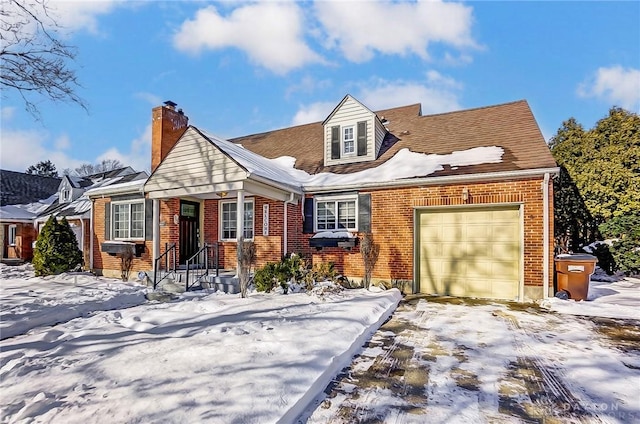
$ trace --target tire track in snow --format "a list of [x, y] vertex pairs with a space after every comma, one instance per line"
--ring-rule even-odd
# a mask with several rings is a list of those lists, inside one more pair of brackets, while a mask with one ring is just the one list
[[[572, 422], [599, 423], [606, 422], [592, 410], [585, 409], [581, 400], [574, 395], [564, 382], [562, 370], [549, 360], [538, 356], [530, 345], [526, 343], [526, 339], [533, 339], [543, 342], [539, 337], [521, 326], [515, 316], [497, 309], [492, 315], [503, 319], [513, 332], [514, 338], [514, 345], [518, 354], [517, 365], [520, 369], [532, 371], [523, 373], [521, 378], [525, 379], [530, 398], [534, 402], [536, 410], [531, 411], [529, 415], [539, 414], [539, 417], [532, 416], [529, 418], [547, 418], [551, 417], [571, 420]], [[532, 388], [539, 388], [533, 391]], [[552, 397], [548, 396], [550, 392]]]

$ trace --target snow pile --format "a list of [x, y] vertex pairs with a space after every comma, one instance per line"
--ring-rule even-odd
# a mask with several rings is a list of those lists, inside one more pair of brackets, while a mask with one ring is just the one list
[[374, 168], [347, 174], [323, 173], [311, 175], [303, 171], [294, 168], [295, 158], [286, 156], [270, 160], [271, 163], [286, 170], [295, 180], [300, 182], [304, 187], [333, 186], [374, 183], [387, 182], [410, 178], [424, 177], [442, 169], [447, 165], [453, 167], [476, 165], [486, 163], [500, 163], [504, 152], [502, 148], [494, 146], [473, 148], [463, 151], [456, 151], [446, 155], [415, 153], [406, 148], [400, 150], [388, 161]]
[[[172, 303], [151, 303], [120, 310], [99, 312], [49, 328], [36, 329], [27, 334], [4, 340], [0, 360], [0, 390], [2, 394], [2, 422], [31, 422], [100, 423], [106, 417], [115, 422], [293, 422], [340, 370], [351, 362], [351, 358], [395, 309], [401, 297], [397, 289], [376, 293], [363, 290], [346, 290], [317, 296], [304, 293], [284, 295], [254, 293], [248, 298], [218, 293], [187, 293]], [[50, 300], [53, 310], [62, 309], [67, 296]], [[24, 319], [30, 319], [30, 314], [25, 312]]]
[[587, 301], [562, 300], [557, 298], [550, 298], [541, 302], [541, 306], [550, 310], [557, 312], [576, 315], [597, 316], [611, 318], [634, 319], [640, 320], [640, 280], [633, 278], [626, 278], [622, 280], [613, 282], [603, 281], [590, 281], [588, 297]]
[[55, 276], [43, 277], [34, 277], [33, 267], [29, 264], [15, 267], [0, 264], [0, 300], [2, 307], [0, 314], [0, 340], [27, 333], [31, 329], [42, 326], [50, 326], [98, 311], [126, 308], [144, 303], [146, 290], [145, 286], [126, 284], [116, 279], [98, 278], [88, 273], [67, 273]]

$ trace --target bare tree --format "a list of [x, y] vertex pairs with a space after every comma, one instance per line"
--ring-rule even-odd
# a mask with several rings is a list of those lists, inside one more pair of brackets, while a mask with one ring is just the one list
[[76, 93], [76, 89], [80, 87], [74, 70], [69, 67], [69, 63], [75, 60], [76, 55], [75, 48], [60, 41], [58, 32], [61, 28], [51, 14], [46, 0], [4, 0], [0, 12], [0, 86], [3, 92], [7, 89], [16, 90], [24, 100], [26, 109], [35, 117], [39, 119], [39, 111], [33, 95], [40, 95], [55, 101], [64, 101], [76, 103], [86, 109], [86, 104]]
[[370, 233], [365, 233], [363, 236], [360, 248], [364, 263], [364, 274], [363, 283], [364, 287], [368, 289], [370, 287], [373, 270], [378, 259], [380, 248], [379, 244], [373, 242], [373, 235]]
[[87, 176], [103, 172], [106, 172], [126, 166], [116, 159], [105, 159], [101, 162], [96, 164], [85, 163], [78, 167], [74, 170], [76, 175], [81, 176]]

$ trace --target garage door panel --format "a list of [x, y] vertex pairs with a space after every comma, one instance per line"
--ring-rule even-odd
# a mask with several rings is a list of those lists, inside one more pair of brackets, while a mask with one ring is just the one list
[[419, 273], [420, 292], [462, 296], [511, 299], [517, 298], [520, 284], [521, 226], [518, 207], [504, 209], [472, 209], [449, 211], [445, 210], [422, 212], [419, 217], [418, 239], [420, 244]]

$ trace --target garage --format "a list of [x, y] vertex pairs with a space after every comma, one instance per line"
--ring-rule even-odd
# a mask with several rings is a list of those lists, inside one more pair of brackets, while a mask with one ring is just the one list
[[418, 291], [422, 293], [444, 295], [517, 300], [520, 293], [522, 261], [522, 222], [519, 205], [495, 207], [477, 207], [434, 209], [421, 209], [416, 211], [416, 274], [418, 278]]

